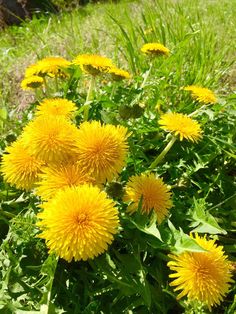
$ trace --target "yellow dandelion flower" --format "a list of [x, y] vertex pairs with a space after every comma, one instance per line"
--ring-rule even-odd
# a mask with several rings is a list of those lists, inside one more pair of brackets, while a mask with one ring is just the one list
[[36, 107], [36, 114], [37, 116], [44, 115], [58, 116], [71, 117], [72, 115], [77, 109], [76, 105], [71, 101], [66, 99], [59, 98], [56, 98], [52, 99], [45, 99], [41, 102], [39, 106]]
[[28, 78], [34, 76], [40, 76], [41, 78], [41, 74], [39, 68], [38, 70], [38, 66], [36, 62], [35, 64], [32, 64], [27, 67], [25, 71], [25, 78]]
[[43, 85], [44, 82], [42, 77], [38, 76], [35, 75], [35, 76], [28, 77], [22, 80], [21, 84], [21, 88], [24, 90], [31, 90], [39, 87]]
[[6, 182], [20, 189], [30, 190], [34, 185], [38, 178], [43, 162], [34, 156], [30, 154], [28, 149], [25, 148], [21, 140], [18, 140], [10, 146], [6, 148], [6, 153], [2, 157], [1, 167], [1, 171]]
[[113, 67], [108, 70], [109, 75], [110, 73], [113, 80], [114, 79], [115, 81], [119, 81], [123, 79], [130, 79], [131, 77], [130, 73], [124, 70], [114, 67]]
[[131, 176], [127, 184], [125, 191], [124, 201], [132, 203], [128, 207], [128, 212], [132, 213], [138, 210], [139, 205], [141, 204], [141, 211], [149, 214], [152, 209], [155, 211], [159, 225], [168, 214], [168, 210], [172, 207], [171, 194], [167, 185], [163, 182], [162, 178], [157, 178], [154, 174], [150, 174], [143, 174], [139, 175]]
[[82, 168], [87, 170], [98, 182], [102, 182], [113, 179], [122, 169], [125, 165], [125, 161], [127, 154], [127, 138], [128, 136], [126, 127], [121, 126], [105, 125], [101, 125], [101, 123], [96, 121], [86, 122], [81, 124], [77, 143], [78, 151], [78, 161]]
[[97, 75], [99, 74], [108, 72], [109, 69], [114, 66], [111, 59], [108, 58], [103, 56], [90, 54], [81, 54], [83, 55], [78, 55], [73, 61], [73, 63], [80, 66], [83, 71], [93, 75]]
[[63, 117], [59, 116], [45, 116], [43, 115], [38, 117], [32, 121], [26, 126], [22, 135], [22, 139], [24, 143], [29, 149], [32, 154], [47, 163], [54, 162], [60, 162], [74, 155], [75, 145], [77, 138], [78, 133], [78, 129], [67, 120]]
[[168, 48], [163, 45], [159, 43], [146, 43], [148, 44], [144, 44], [141, 49], [142, 52], [149, 55], [158, 56], [160, 55], [169, 56], [170, 52], [170, 50]]
[[228, 292], [230, 286], [232, 274], [230, 273], [231, 269], [231, 265], [223, 251], [223, 247], [215, 245], [215, 240], [207, 240], [206, 236], [202, 237], [195, 233], [195, 236], [191, 235], [200, 246], [207, 251], [205, 252], [184, 252], [178, 255], [170, 254], [171, 261], [168, 263], [168, 267], [176, 273], [170, 275], [170, 278], [176, 278], [169, 284], [176, 287], [174, 291], [182, 290], [177, 298], [179, 299], [186, 295], [190, 299], [194, 300], [194, 299], [206, 304], [210, 310], [212, 306], [219, 304]]
[[60, 257], [70, 262], [74, 257], [74, 261], [92, 259], [107, 250], [108, 246], [113, 240], [114, 236], [118, 231], [119, 224], [118, 211], [114, 206], [114, 202], [108, 198], [106, 193], [101, 191], [96, 187], [85, 184], [80, 186], [68, 188], [59, 192], [50, 200], [42, 205], [44, 211], [37, 215], [42, 220], [37, 223], [42, 230], [40, 237], [46, 240], [46, 243], [50, 251], [55, 253]]
[[38, 63], [32, 65], [27, 68], [25, 73], [25, 77], [30, 77], [28, 76], [36, 75], [43, 76], [48, 74], [49, 75], [53, 76], [57, 75], [58, 76], [62, 76], [66, 75], [64, 70], [70, 66], [71, 62], [61, 57], [47, 57], [43, 59], [36, 62]]
[[200, 102], [207, 104], [213, 104], [217, 102], [217, 99], [214, 93], [210, 90], [206, 88], [201, 87], [193, 85], [189, 86], [187, 86], [183, 88], [184, 90], [192, 92], [191, 93], [192, 98]]
[[202, 131], [200, 126], [199, 123], [186, 115], [179, 113], [174, 113], [170, 112], [165, 114], [160, 117], [159, 123], [161, 126], [161, 128], [167, 131], [172, 132], [175, 136], [179, 135], [181, 142], [184, 138], [185, 139], [193, 141], [198, 141], [202, 136]]
[[93, 183], [94, 179], [90, 177], [88, 173], [83, 170], [79, 165], [71, 162], [67, 164], [62, 164], [46, 167], [42, 170], [42, 174], [40, 176], [41, 181], [38, 182], [38, 186], [36, 190], [36, 194], [40, 196], [44, 199], [47, 200], [55, 196], [58, 191], [66, 188], [67, 187], [77, 186], [86, 183]]

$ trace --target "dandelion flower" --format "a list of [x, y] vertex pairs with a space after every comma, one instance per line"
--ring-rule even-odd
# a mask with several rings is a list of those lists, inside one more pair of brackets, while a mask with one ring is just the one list
[[59, 192], [50, 200], [42, 205], [43, 211], [37, 216], [42, 220], [37, 223], [42, 230], [40, 237], [46, 240], [46, 244], [51, 252], [55, 253], [60, 257], [70, 262], [74, 259], [74, 261], [92, 259], [107, 250], [108, 246], [113, 240], [113, 236], [117, 233], [119, 225], [118, 211], [114, 206], [114, 202], [108, 198], [106, 193], [101, 191], [96, 187], [85, 184], [80, 186], [68, 188]]
[[72, 62], [70, 62], [65, 59], [61, 57], [47, 57], [43, 59], [38, 61], [37, 63], [32, 65], [27, 68], [25, 73], [25, 77], [28, 77], [34, 75], [44, 76], [48, 74], [48, 75], [53, 76], [62, 76], [66, 75], [64, 70], [70, 66]]
[[149, 55], [158, 56], [160, 55], [169, 56], [170, 50], [163, 45], [159, 43], [146, 43], [148, 44], [144, 44], [141, 49], [142, 52]]
[[138, 208], [141, 204], [141, 211], [148, 214], [153, 209], [156, 214], [159, 225], [168, 214], [168, 210], [172, 207], [171, 194], [167, 185], [163, 182], [162, 178], [158, 178], [153, 174], [142, 174], [133, 176], [129, 180], [125, 192], [124, 201], [132, 203], [128, 207], [128, 212], [132, 213], [138, 210]]
[[44, 99], [37, 108], [36, 115], [45, 115], [58, 116], [71, 117], [72, 115], [77, 109], [76, 105], [71, 101], [66, 99], [59, 98], [55, 98], [53, 99]]
[[114, 66], [111, 59], [98, 55], [88, 54], [81, 54], [83, 55], [78, 55], [73, 61], [73, 63], [80, 66], [83, 71], [93, 75], [97, 75], [99, 74], [108, 72], [109, 69]]
[[198, 141], [202, 136], [202, 131], [200, 126], [199, 123], [186, 115], [179, 113], [174, 113], [170, 112], [165, 114], [160, 117], [159, 123], [161, 126], [161, 128], [167, 131], [172, 132], [176, 136], [180, 135], [180, 140], [186, 139], [195, 142], [193, 141]]
[[121, 171], [125, 164], [125, 160], [127, 155], [127, 138], [128, 136], [126, 127], [121, 126], [105, 125], [101, 125], [101, 123], [96, 121], [85, 122], [80, 126], [77, 144], [78, 150], [78, 161], [82, 168], [87, 170], [100, 183], [112, 179]]
[[43, 85], [44, 82], [42, 77], [38, 76], [35, 75], [35, 76], [28, 77], [22, 80], [21, 84], [21, 88], [24, 90], [31, 90], [39, 87]]
[[46, 167], [42, 170], [42, 174], [40, 176], [41, 181], [38, 182], [38, 186], [36, 190], [36, 194], [40, 196], [44, 199], [47, 200], [53, 197], [58, 191], [66, 188], [67, 187], [77, 186], [86, 183], [92, 183], [94, 180], [90, 177], [88, 173], [83, 171], [83, 169], [77, 164], [71, 162], [67, 164], [53, 165], [55, 166]]
[[25, 148], [21, 140], [18, 140], [10, 146], [6, 148], [6, 153], [2, 157], [1, 167], [1, 171], [5, 180], [10, 184], [20, 189], [30, 190], [38, 179], [38, 175], [43, 164], [43, 162], [34, 156], [30, 154], [28, 149]]
[[175, 279], [169, 284], [176, 287], [174, 291], [182, 290], [177, 297], [179, 299], [186, 295], [190, 299], [200, 301], [208, 306], [211, 311], [211, 307], [220, 303], [229, 290], [230, 284], [233, 280], [231, 278], [231, 265], [223, 251], [223, 247], [215, 245], [215, 240], [207, 240], [206, 236], [202, 237], [195, 233], [195, 236], [191, 235], [200, 246], [207, 251], [205, 252], [184, 252], [178, 255], [170, 254], [171, 261], [168, 263], [168, 267], [176, 273], [170, 275], [170, 277]]
[[67, 120], [63, 117], [57, 116], [43, 116], [38, 117], [32, 121], [26, 126], [22, 135], [22, 139], [24, 143], [29, 149], [32, 154], [47, 163], [50, 162], [60, 162], [74, 155], [75, 143], [77, 139], [78, 129]]
[[191, 92], [191, 96], [196, 100], [199, 102], [201, 102], [207, 104], [213, 104], [217, 102], [217, 99], [214, 93], [210, 90], [206, 88], [201, 87], [193, 85], [189, 86], [187, 86], [183, 88], [184, 90], [189, 91]]
[[40, 77], [42, 76], [38, 67], [38, 64], [36, 63], [34, 64], [32, 64], [27, 67], [25, 71], [25, 78], [29, 78], [33, 76], [40, 76]]
[[108, 70], [109, 75], [110, 73], [113, 80], [114, 79], [115, 81], [119, 81], [123, 79], [129, 79], [131, 78], [131, 74], [130, 76], [129, 72], [123, 70], [115, 67], [113, 67]]

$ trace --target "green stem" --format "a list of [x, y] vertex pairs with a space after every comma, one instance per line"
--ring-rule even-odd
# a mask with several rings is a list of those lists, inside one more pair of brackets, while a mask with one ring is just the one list
[[[148, 71], [145, 73], [143, 81], [140, 87], [141, 91], [146, 85], [146, 83], [149, 76], [151, 72], [153, 65], [152, 63], [151, 63]], [[142, 95], [142, 93], [138, 94], [136, 98], [131, 102], [131, 106], [132, 106], [137, 103], [140, 99]]]
[[227, 202], [231, 199], [235, 197], [236, 195], [236, 193], [235, 193], [229, 197], [216, 205], [208, 209], [208, 211], [210, 211], [222, 205]]
[[55, 78], [55, 84], [56, 92], [58, 92], [58, 77], [56, 73]]
[[2, 211], [1, 209], [0, 214], [6, 217], [7, 218], [11, 219], [15, 217], [17, 215], [4, 211], [3, 209]]
[[49, 255], [43, 266], [44, 268], [45, 266], [45, 270], [44, 270], [48, 278], [48, 281], [46, 285], [46, 291], [44, 295], [44, 297], [45, 303], [47, 307], [45, 313], [49, 314], [51, 306], [51, 301], [53, 284], [55, 276], [55, 274], [58, 262], [58, 257], [53, 254], [52, 254], [50, 255]]
[[116, 90], [116, 86], [117, 87], [115, 83], [112, 88], [112, 90], [110, 96], [110, 100], [112, 100]]
[[47, 77], [43, 76], [43, 80], [44, 84], [43, 82], [44, 86], [44, 90], [43, 90], [45, 97], [47, 95], [47, 91], [48, 87], [47, 83], [46, 78]]
[[171, 140], [170, 141], [163, 150], [156, 158], [150, 166], [149, 168], [152, 169], [156, 167], [163, 159], [171, 148], [177, 139], [175, 136], [172, 136]]
[[145, 87], [147, 80], [151, 72], [153, 65], [152, 63], [151, 63], [148, 71], [145, 73], [143, 82], [142, 83], [140, 87], [142, 89]]
[[88, 119], [89, 113], [90, 103], [93, 98], [93, 93], [95, 86], [95, 76], [92, 76], [89, 87], [86, 99], [84, 106], [84, 121], [87, 121]]
[[187, 116], [191, 117], [195, 115], [195, 114], [199, 112], [203, 109], [205, 109], [206, 105], [204, 105], [202, 106]]

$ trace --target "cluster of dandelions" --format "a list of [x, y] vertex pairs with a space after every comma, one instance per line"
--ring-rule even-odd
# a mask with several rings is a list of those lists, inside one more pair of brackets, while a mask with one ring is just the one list
[[[97, 256], [107, 250], [120, 228], [119, 214], [116, 202], [110, 198], [105, 191], [106, 184], [117, 178], [126, 166], [129, 145], [128, 139], [132, 140], [132, 131], [121, 125], [116, 126], [95, 121], [88, 121], [88, 105], [84, 104], [84, 121], [77, 128], [74, 119], [78, 108], [73, 102], [62, 98], [46, 98], [36, 107], [35, 116], [25, 127], [19, 139], [7, 148], [2, 160], [1, 171], [6, 182], [20, 189], [31, 191], [42, 199], [41, 211], [38, 215], [38, 225], [41, 230], [40, 237], [44, 239], [49, 250], [68, 261], [86, 260]], [[178, 298], [187, 295], [189, 299], [198, 300], [206, 304], [209, 308], [220, 303], [229, 290], [231, 281], [231, 265], [221, 246], [217, 246], [214, 240], [207, 240], [206, 236], [201, 237], [196, 234], [193, 238], [206, 252], [185, 252], [178, 255], [170, 254], [169, 268], [176, 273], [169, 275], [174, 279], [170, 285], [176, 286], [175, 290], [182, 290]], [[152, 171], [164, 157], [177, 139], [195, 142], [202, 138], [202, 130], [200, 124], [189, 116], [181, 113], [167, 112], [162, 115], [158, 121], [160, 128], [172, 134], [171, 139], [161, 154], [154, 159], [147, 172], [131, 176], [126, 185], [123, 201], [127, 203], [127, 212], [131, 214], [139, 209], [146, 215], [154, 210], [159, 225], [167, 217], [172, 206], [171, 193], [169, 187]], [[86, 75], [90, 75], [94, 78], [99, 75], [109, 75], [112, 80], [130, 79], [131, 75], [127, 71], [117, 68], [110, 59], [97, 55], [81, 54], [71, 62], [59, 57], [47, 57], [28, 67], [21, 85], [23, 89], [47, 88], [47, 78], [64, 79], [69, 77], [68, 67], [79, 66]], [[212, 91], [198, 86], [191, 85], [183, 89], [189, 91], [194, 99], [205, 104], [216, 103], [216, 98]], [[142, 46], [141, 51], [149, 56], [169, 56], [169, 49], [158, 43], [149, 43]]]

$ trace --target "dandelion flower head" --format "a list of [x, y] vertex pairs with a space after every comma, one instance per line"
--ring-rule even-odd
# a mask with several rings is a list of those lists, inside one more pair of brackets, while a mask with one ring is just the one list
[[31, 155], [29, 151], [23, 144], [21, 140], [18, 140], [6, 148], [6, 154], [3, 154], [2, 158], [1, 167], [1, 171], [6, 182], [20, 189], [30, 190], [38, 179], [38, 176], [43, 165], [42, 161], [36, 157]]
[[38, 65], [37, 63], [33, 64], [32, 64], [27, 67], [25, 71], [25, 78], [29, 78], [33, 76], [40, 76], [40, 77], [42, 76], [39, 70]]
[[93, 75], [97, 75], [99, 74], [108, 72], [108, 70], [114, 66], [111, 59], [108, 58], [103, 56], [91, 54], [81, 54], [83, 55], [78, 55], [73, 61], [73, 62], [75, 65], [79, 65], [83, 71]]
[[191, 85], [183, 88], [184, 90], [192, 92], [191, 93], [192, 98], [200, 102], [207, 104], [213, 104], [217, 102], [217, 99], [214, 93], [209, 89], [193, 85]]
[[32, 90], [39, 87], [43, 85], [44, 82], [42, 77], [34, 75], [35, 76], [31, 76], [26, 78], [22, 80], [21, 84], [21, 88], [24, 90]]
[[207, 305], [210, 310], [215, 305], [220, 304], [224, 296], [228, 293], [232, 279], [231, 269], [232, 267], [223, 251], [223, 247], [215, 245], [215, 240], [207, 240], [206, 236], [202, 237], [195, 233], [195, 236], [191, 235], [195, 240], [206, 252], [184, 252], [178, 255], [170, 254], [171, 261], [168, 263], [168, 267], [176, 273], [171, 274], [170, 277], [175, 279], [169, 284], [175, 287], [174, 291], [177, 291], [181, 290], [177, 298], [179, 299], [186, 296], [190, 299], [199, 301]]
[[126, 159], [128, 146], [127, 141], [128, 134], [127, 133], [127, 128], [122, 126], [104, 125], [97, 121], [90, 122], [85, 122], [81, 124], [79, 131], [77, 144], [78, 162], [84, 170], [85, 169], [100, 183], [113, 179], [122, 169], [125, 165], [125, 161]]
[[159, 43], [146, 43], [148, 44], [144, 44], [141, 49], [142, 52], [149, 55], [158, 56], [160, 55], [169, 56], [170, 52], [170, 50], [166, 47], [163, 45]]
[[119, 224], [118, 211], [114, 206], [113, 201], [109, 199], [104, 191], [100, 191], [98, 187], [85, 184], [77, 187], [70, 187], [57, 193], [52, 199], [42, 205], [43, 211], [38, 216], [41, 220], [37, 223], [42, 231], [40, 237], [46, 240], [46, 244], [50, 251], [55, 253], [60, 257], [70, 262], [74, 259], [74, 261], [92, 259], [107, 250], [109, 245], [113, 240], [114, 236], [118, 231]]
[[56, 98], [52, 99], [45, 99], [35, 108], [37, 109], [36, 114], [37, 116], [41, 115], [45, 115], [58, 116], [71, 117], [72, 115], [77, 109], [76, 105], [71, 101], [66, 99], [60, 98]]
[[174, 113], [170, 112], [165, 114], [160, 117], [159, 123], [161, 126], [161, 128], [167, 131], [172, 132], [175, 136], [179, 136], [181, 141], [185, 139], [192, 141], [198, 141], [202, 136], [202, 131], [200, 126], [199, 123], [188, 116], [184, 114], [178, 113]]
[[130, 79], [131, 77], [130, 73], [124, 70], [114, 67], [113, 67], [108, 70], [109, 75], [110, 73], [113, 80], [114, 79], [115, 81], [119, 81], [123, 79]]
[[143, 174], [139, 175], [131, 176], [127, 184], [125, 191], [124, 201], [132, 203], [128, 207], [128, 212], [132, 213], [138, 210], [138, 208], [141, 204], [141, 211], [149, 214], [152, 209], [155, 211], [157, 218], [158, 223], [161, 223], [168, 213], [168, 210], [172, 207], [171, 194], [167, 185], [163, 182], [162, 178], [158, 178], [152, 173], [150, 174]]
[[70, 66], [71, 62], [61, 57], [55, 57], [57, 56], [53, 57], [47, 57], [41, 60], [37, 61], [37, 63], [32, 65], [27, 68], [25, 73], [25, 77], [29, 77], [33, 75], [46, 76], [44, 75], [56, 76], [54, 75], [61, 76], [65, 75], [65, 74], [64, 70]]
[[41, 159], [47, 163], [55, 163], [63, 161], [74, 155], [75, 143], [77, 139], [78, 129], [71, 123], [63, 117], [59, 116], [55, 116], [46, 115], [48, 116], [41, 115], [43, 116], [39, 116], [29, 123], [25, 128], [22, 135], [22, 139], [24, 143], [28, 148], [33, 155]]
[[42, 172], [39, 176], [40, 180], [37, 185], [36, 194], [42, 197], [42, 199], [47, 200], [55, 196], [56, 193], [60, 190], [62, 190], [68, 187], [77, 186], [86, 183], [94, 183], [94, 178], [90, 177], [88, 173], [83, 171], [83, 170], [79, 165], [74, 163], [72, 161], [65, 163], [42, 168]]

